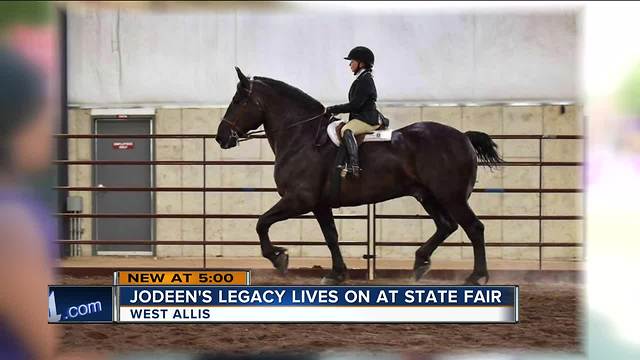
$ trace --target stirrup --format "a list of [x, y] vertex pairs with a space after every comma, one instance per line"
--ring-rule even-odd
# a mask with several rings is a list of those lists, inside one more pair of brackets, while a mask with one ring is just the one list
[[352, 165], [350, 169], [351, 170], [350, 173], [355, 177], [359, 177], [360, 175], [361, 168], [357, 165]]
[[341, 164], [335, 167], [339, 171], [340, 177], [345, 178], [349, 172], [349, 170], [347, 164]]
[[340, 176], [345, 179], [347, 175], [351, 175], [358, 178], [362, 169], [358, 166], [345, 166], [341, 165], [337, 167], [340, 169]]
[[346, 177], [349, 172], [349, 171], [345, 166], [340, 172], [340, 177], [345, 178], [346, 178]]

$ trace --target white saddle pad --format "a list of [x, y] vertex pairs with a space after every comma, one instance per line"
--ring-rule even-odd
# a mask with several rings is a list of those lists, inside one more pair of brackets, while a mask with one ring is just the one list
[[[393, 130], [389, 129], [384, 130], [377, 130], [370, 134], [365, 135], [363, 142], [369, 142], [390, 141], [392, 134]], [[338, 121], [331, 122], [327, 127], [327, 131], [328, 135], [331, 140], [336, 146], [340, 146], [340, 142], [337, 136], [336, 131], [336, 127], [343, 121], [342, 120]]]

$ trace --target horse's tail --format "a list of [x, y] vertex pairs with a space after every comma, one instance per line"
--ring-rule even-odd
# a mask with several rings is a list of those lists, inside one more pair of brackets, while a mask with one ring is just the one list
[[468, 131], [464, 133], [469, 139], [475, 150], [478, 157], [483, 163], [483, 164], [492, 168], [499, 166], [504, 162], [497, 151], [497, 145], [486, 133], [474, 131]]

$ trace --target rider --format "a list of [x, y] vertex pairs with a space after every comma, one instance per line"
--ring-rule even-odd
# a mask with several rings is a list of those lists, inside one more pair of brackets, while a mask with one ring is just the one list
[[362, 46], [357, 46], [351, 50], [345, 59], [350, 61], [349, 65], [356, 78], [352, 84], [348, 96], [349, 102], [344, 104], [331, 106], [326, 109], [326, 112], [331, 114], [350, 113], [348, 122], [342, 127], [341, 132], [342, 138], [349, 155], [351, 167], [348, 171], [356, 177], [359, 176], [358, 148], [355, 135], [371, 132], [379, 128], [378, 112], [376, 108], [377, 93], [372, 74], [372, 69], [374, 62], [374, 55], [372, 51], [366, 47]]

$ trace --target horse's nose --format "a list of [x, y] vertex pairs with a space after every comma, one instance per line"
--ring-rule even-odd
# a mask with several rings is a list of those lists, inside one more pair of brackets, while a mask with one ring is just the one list
[[216, 141], [222, 149], [227, 149], [229, 147], [228, 144], [229, 143], [222, 142], [224, 141], [220, 139], [222, 138], [216, 137], [215, 139]]

